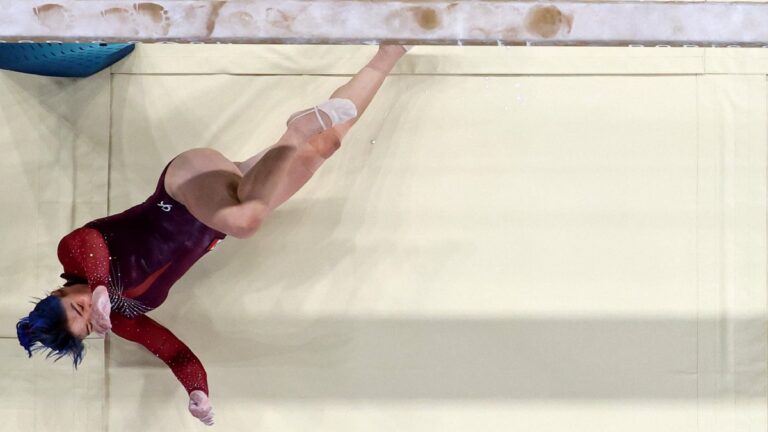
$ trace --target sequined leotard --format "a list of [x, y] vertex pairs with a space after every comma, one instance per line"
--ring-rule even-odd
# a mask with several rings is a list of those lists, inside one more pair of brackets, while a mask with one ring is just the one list
[[183, 205], [169, 196], [163, 186], [167, 165], [154, 192], [145, 202], [118, 214], [90, 222], [64, 237], [58, 245], [58, 257], [64, 268], [63, 278], [67, 280], [65, 286], [80, 283], [88, 284], [93, 291], [99, 284], [107, 287], [112, 306], [111, 321], [114, 334], [143, 345], [167, 364], [188, 392], [198, 389], [208, 393], [207, 378], [202, 364], [189, 348], [168, 330], [144, 314], [163, 303], [172, 285], [199, 259], [226, 236], [221, 232], [211, 229], [194, 218]]

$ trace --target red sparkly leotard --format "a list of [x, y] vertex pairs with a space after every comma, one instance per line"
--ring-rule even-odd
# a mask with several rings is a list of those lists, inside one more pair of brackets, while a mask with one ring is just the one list
[[189, 348], [167, 329], [144, 314], [163, 303], [172, 285], [199, 259], [225, 237], [223, 233], [209, 228], [193, 217], [183, 205], [168, 195], [163, 186], [167, 165], [160, 178], [155, 193], [144, 202], [121, 213], [93, 221], [65, 236], [58, 245], [58, 257], [64, 269], [65, 286], [80, 283], [88, 284], [92, 290], [101, 285], [107, 287], [112, 306], [111, 321], [114, 334], [142, 345], [166, 363], [188, 392], [201, 390], [208, 394], [207, 377], [202, 364]]

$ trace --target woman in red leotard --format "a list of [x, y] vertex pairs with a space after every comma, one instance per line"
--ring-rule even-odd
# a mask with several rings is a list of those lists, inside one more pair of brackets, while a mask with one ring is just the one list
[[36, 303], [34, 309], [17, 323], [17, 337], [30, 357], [34, 351], [49, 350], [48, 355], [58, 358], [71, 355], [75, 367], [82, 361], [84, 348], [82, 340], [92, 332], [104, 334], [111, 330], [114, 334], [142, 345], [165, 362], [188, 392], [190, 413], [207, 425], [213, 424], [206, 373], [201, 362], [182, 341], [145, 314], [163, 304], [172, 285], [199, 259], [227, 236], [247, 238], [253, 235], [270, 212], [294, 194], [339, 147], [342, 139], [367, 107], [388, 74], [407, 49], [401, 46], [380, 46], [374, 58], [347, 83], [336, 90], [328, 101], [307, 110], [295, 113], [288, 119], [286, 131], [277, 143], [245, 161], [234, 163], [213, 149], [194, 149], [178, 154], [163, 170], [154, 193], [144, 202], [121, 213], [92, 221], [66, 235], [58, 245], [58, 257], [63, 267], [64, 285]]

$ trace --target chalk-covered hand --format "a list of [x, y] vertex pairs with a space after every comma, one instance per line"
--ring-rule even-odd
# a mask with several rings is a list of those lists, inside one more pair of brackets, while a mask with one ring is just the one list
[[214, 424], [213, 419], [214, 414], [208, 397], [202, 390], [195, 390], [190, 393], [189, 410], [191, 414], [205, 424], [211, 426]]
[[90, 317], [90, 321], [96, 333], [102, 336], [106, 334], [112, 327], [110, 319], [111, 305], [106, 287], [102, 286], [99, 286], [94, 289], [92, 296], [92, 308]]

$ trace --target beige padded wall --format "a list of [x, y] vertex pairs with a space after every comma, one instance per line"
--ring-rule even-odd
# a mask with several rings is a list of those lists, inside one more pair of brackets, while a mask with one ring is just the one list
[[[391, 77], [339, 152], [295, 198], [278, 210], [252, 240], [229, 239], [181, 280], [164, 306], [151, 314], [185, 340], [207, 365], [218, 430], [364, 430], [368, 431], [481, 430], [587, 431], [602, 430], [756, 431], [766, 429], [766, 367], [765, 200], [766, 94], [764, 74], [705, 75], [706, 70], [752, 64], [762, 54], [752, 51], [735, 60], [707, 50], [416, 48]], [[148, 196], [168, 159], [190, 147], [214, 147], [233, 159], [245, 158], [277, 140], [289, 113], [320, 102], [373, 54], [373, 47], [219, 47], [147, 46], [115, 68], [110, 212], [120, 211]], [[137, 347], [112, 337], [109, 352], [110, 431], [192, 429], [200, 428], [186, 412], [186, 394], [163, 364]]]
[[71, 229], [103, 214], [107, 208], [107, 170], [109, 138], [110, 74], [107, 70], [85, 80], [41, 77], [2, 71], [0, 77], [0, 232], [4, 246], [0, 254], [0, 284], [3, 293], [0, 303], [0, 412], [3, 431], [101, 431], [105, 425], [104, 406], [104, 345], [102, 340], [88, 339], [85, 363], [75, 372], [70, 361], [63, 360], [53, 366], [42, 358], [29, 360], [16, 339], [15, 323], [30, 311], [32, 297], [42, 297], [62, 283], [56, 249], [59, 239]]

